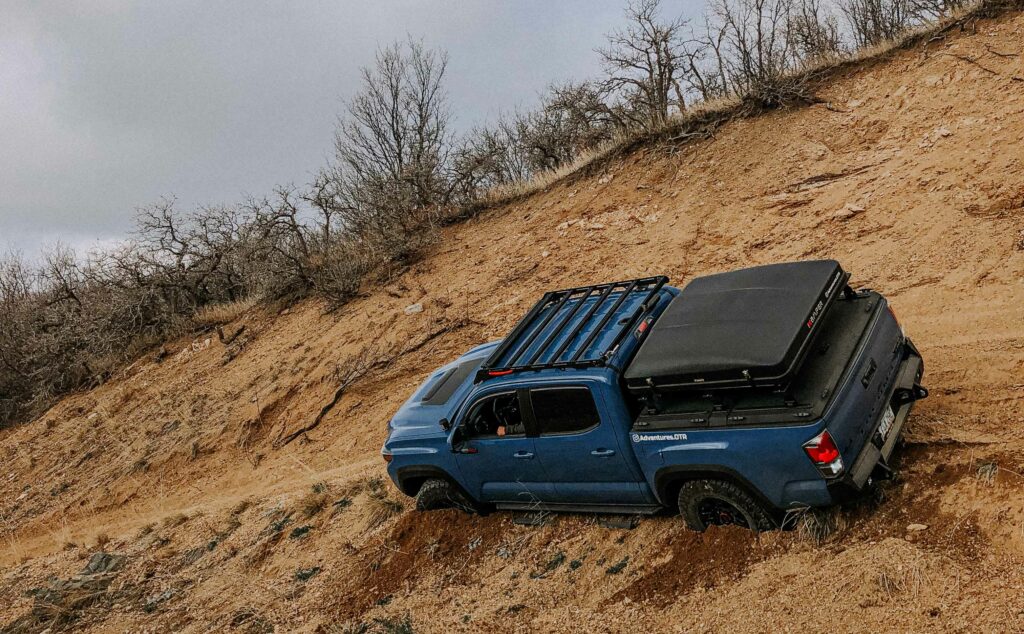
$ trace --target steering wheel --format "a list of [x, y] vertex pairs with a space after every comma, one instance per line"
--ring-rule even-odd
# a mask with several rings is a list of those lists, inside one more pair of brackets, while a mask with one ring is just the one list
[[506, 405], [499, 407], [499, 399], [495, 399], [492, 409], [496, 423], [501, 426], [510, 427], [513, 423], [511, 417], [518, 411], [517, 403], [514, 397]]

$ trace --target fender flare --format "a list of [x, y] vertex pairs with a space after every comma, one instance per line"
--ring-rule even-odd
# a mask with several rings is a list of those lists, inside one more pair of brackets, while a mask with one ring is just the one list
[[672, 494], [674, 489], [683, 482], [704, 479], [724, 480], [740, 486], [753, 496], [767, 508], [775, 511], [779, 508], [745, 477], [733, 469], [720, 465], [713, 465], [696, 464], [692, 465], [674, 465], [663, 467], [656, 472], [654, 480], [654, 492], [661, 505], [673, 509], [677, 503]]
[[477, 502], [451, 474], [439, 467], [427, 465], [399, 467], [395, 476], [399, 489], [406, 495], [414, 498], [418, 490], [418, 486], [413, 489], [414, 482], [421, 484], [425, 479], [436, 478], [444, 480], [454, 487], [469, 500]]

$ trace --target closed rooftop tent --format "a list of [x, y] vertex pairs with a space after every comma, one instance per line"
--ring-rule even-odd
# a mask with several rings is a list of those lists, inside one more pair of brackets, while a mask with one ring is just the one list
[[785, 385], [796, 372], [819, 331], [821, 322], [837, 297], [846, 289], [849, 276], [834, 259], [766, 265], [700, 277], [693, 280], [675, 297], [657, 320], [624, 373], [627, 384], [633, 390], [655, 387], [708, 387]]

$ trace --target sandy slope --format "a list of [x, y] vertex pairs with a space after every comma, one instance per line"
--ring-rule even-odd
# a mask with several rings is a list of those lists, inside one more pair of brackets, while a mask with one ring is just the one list
[[[408, 614], [417, 631], [665, 631], [799, 631], [1024, 630], [1024, 127], [1024, 70], [1024, 16], [1016, 14], [848, 72], [823, 92], [829, 103], [727, 124], [713, 139], [683, 147], [647, 147], [597, 173], [448, 229], [434, 253], [416, 268], [331, 315], [311, 301], [284, 313], [245, 315], [246, 333], [228, 349], [214, 339], [180, 340], [162, 363], [146, 358], [100, 389], [67, 398], [38, 421], [0, 434], [0, 522], [6, 538], [0, 553], [0, 623], [120, 631], [184, 629], [346, 631], [345, 625]], [[754, 536], [742, 531], [686, 532], [674, 517], [645, 519], [632, 531], [604, 528], [588, 517], [561, 517], [541, 529], [513, 525], [506, 514], [474, 519], [453, 513], [395, 512], [378, 453], [388, 418], [425, 374], [475, 343], [501, 336], [544, 289], [659, 272], [682, 284], [694, 275], [752, 264], [811, 257], [836, 257], [854, 274], [854, 283], [883, 291], [925, 356], [931, 396], [912, 416], [900, 476], [882, 503], [844, 510], [842, 531], [818, 545], [794, 533]], [[107, 592], [64, 626], [35, 620], [28, 590], [77, 573], [98, 543], [129, 557]], [[398, 355], [360, 378], [318, 429], [283, 448], [275, 441], [311, 420], [353, 366]], [[980, 466], [994, 462], [999, 468], [992, 482], [978, 475]], [[424, 313], [405, 316], [403, 307], [421, 301]], [[316, 567], [321, 570], [302, 582], [294, 574]], [[929, 526], [908, 534], [911, 522]]]

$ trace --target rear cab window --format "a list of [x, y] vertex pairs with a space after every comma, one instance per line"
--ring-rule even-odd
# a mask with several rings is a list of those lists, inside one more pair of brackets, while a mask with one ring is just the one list
[[540, 436], [581, 433], [595, 427], [601, 422], [594, 399], [589, 388], [581, 386], [534, 389], [530, 391], [530, 400]]

